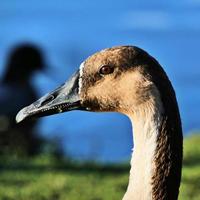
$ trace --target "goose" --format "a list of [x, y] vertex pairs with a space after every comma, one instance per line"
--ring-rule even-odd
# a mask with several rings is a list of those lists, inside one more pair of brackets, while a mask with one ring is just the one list
[[178, 199], [179, 189], [181, 179], [182, 157], [182, 145], [183, 141], [181, 121], [175, 93], [172, 85], [161, 65], [151, 56], [145, 51], [135, 46], [117, 46], [100, 51], [94, 54], [81, 63], [80, 67], [77, 72], [73, 74], [69, 80], [59, 87], [41, 98], [37, 101], [21, 110], [16, 117], [16, 121], [20, 122], [28, 118], [45, 116], [72, 110], [81, 110], [99, 112], [119, 112], [129, 117], [134, 129], [133, 139], [134, 141], [134, 148], [131, 160], [131, 166], [127, 190], [122, 200], [174, 200]]

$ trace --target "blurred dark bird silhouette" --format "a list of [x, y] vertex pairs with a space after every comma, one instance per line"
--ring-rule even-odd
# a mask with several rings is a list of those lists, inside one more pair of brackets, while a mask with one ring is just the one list
[[43, 71], [45, 68], [45, 64], [43, 58], [42, 51], [36, 46], [28, 43], [26, 44], [19, 45], [12, 49], [8, 57], [4, 75], [0, 87], [0, 154], [11, 153], [22, 155], [32, 155], [38, 153], [42, 140], [39, 136], [37, 132], [36, 127], [37, 121], [30, 121], [26, 122], [22, 125], [16, 125], [15, 120], [15, 116], [18, 110], [23, 107], [30, 104], [33, 101], [37, 99], [37, 93], [32, 84], [31, 79], [33, 75], [36, 71]]

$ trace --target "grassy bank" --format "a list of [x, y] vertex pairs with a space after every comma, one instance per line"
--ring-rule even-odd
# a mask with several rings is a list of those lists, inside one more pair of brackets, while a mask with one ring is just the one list
[[200, 200], [200, 134], [198, 135], [194, 135], [189, 137], [184, 140], [184, 158], [183, 163], [182, 180], [180, 196], [179, 200]]
[[[0, 199], [3, 200], [76, 200], [121, 200], [124, 192], [125, 192], [128, 180], [129, 165], [107, 166], [99, 166], [92, 164], [85, 164], [85, 165], [59, 161], [47, 156], [41, 156], [33, 159], [23, 160], [17, 160], [5, 158], [1, 158], [0, 165]], [[183, 174], [180, 197], [181, 200], [200, 200], [200, 135], [194, 135], [184, 140], [184, 159]]]

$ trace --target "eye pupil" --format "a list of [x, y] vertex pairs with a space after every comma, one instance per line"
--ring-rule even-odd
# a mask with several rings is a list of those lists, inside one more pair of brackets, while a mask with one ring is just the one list
[[104, 65], [106, 66], [102, 66], [100, 70], [100, 74], [103, 74], [104, 75], [113, 73], [114, 69], [114, 68], [108, 65]]

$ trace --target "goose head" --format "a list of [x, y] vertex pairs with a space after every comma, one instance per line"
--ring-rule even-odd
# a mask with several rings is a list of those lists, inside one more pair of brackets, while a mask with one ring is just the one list
[[[132, 112], [136, 112], [139, 108], [155, 98], [157, 94], [155, 80], [153, 80], [152, 71], [156, 73], [157, 78], [162, 78], [160, 75], [161, 68], [157, 62], [149, 55], [144, 51], [137, 47], [131, 46], [120, 46], [103, 50], [94, 54], [83, 62], [77, 72], [72, 75], [71, 78], [62, 85], [53, 91], [47, 94], [29, 106], [22, 109], [18, 114], [16, 118], [17, 122], [34, 117], [39, 117], [74, 110], [83, 110], [99, 112], [120, 112], [126, 114]], [[156, 68], [156, 70], [152, 70], [152, 68]]]

